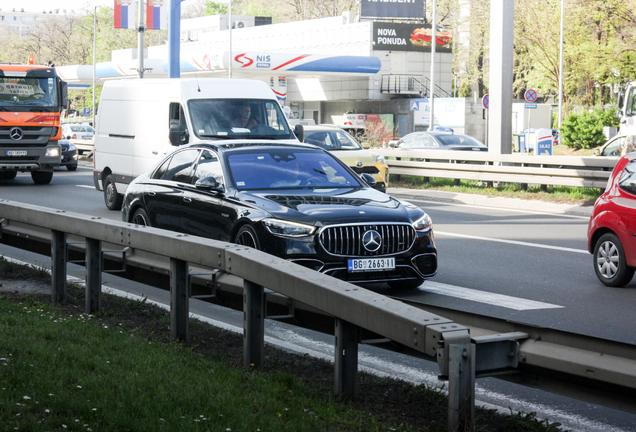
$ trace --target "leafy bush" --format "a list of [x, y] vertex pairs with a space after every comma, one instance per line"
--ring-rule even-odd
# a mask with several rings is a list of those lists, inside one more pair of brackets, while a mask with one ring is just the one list
[[371, 147], [382, 147], [384, 143], [388, 143], [392, 139], [394, 135], [394, 131], [392, 130], [391, 126], [381, 121], [375, 122], [367, 121], [365, 125], [365, 130], [361, 137], [361, 141], [369, 143]]
[[593, 110], [580, 113], [571, 113], [564, 119], [561, 130], [563, 144], [570, 148], [577, 149], [589, 149], [603, 144], [606, 140], [603, 130], [604, 126], [618, 126], [618, 119], [614, 113], [610, 111], [606, 111], [602, 108], [594, 108]]

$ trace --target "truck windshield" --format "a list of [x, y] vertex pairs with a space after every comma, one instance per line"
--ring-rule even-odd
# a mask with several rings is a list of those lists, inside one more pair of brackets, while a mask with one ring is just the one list
[[55, 78], [42, 78], [18, 76], [12, 77], [5, 72], [4, 76], [0, 77], [0, 107], [11, 107], [10, 110], [19, 110], [20, 107], [59, 107], [59, 103], [57, 97]]
[[194, 134], [201, 139], [235, 139], [239, 138], [262, 139], [293, 139], [294, 135], [289, 128], [288, 123], [277, 100], [239, 99], [224, 100], [218, 99], [196, 99], [188, 101], [188, 107], [190, 114]]

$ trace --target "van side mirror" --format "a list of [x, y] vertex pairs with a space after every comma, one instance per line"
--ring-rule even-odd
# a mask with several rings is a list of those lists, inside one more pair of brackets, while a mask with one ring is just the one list
[[174, 124], [170, 126], [169, 133], [169, 140], [173, 146], [177, 146], [187, 144], [189, 141], [189, 133], [178, 124]]

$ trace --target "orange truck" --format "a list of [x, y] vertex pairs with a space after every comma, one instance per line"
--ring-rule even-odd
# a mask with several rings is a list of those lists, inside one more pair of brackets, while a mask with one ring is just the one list
[[60, 122], [61, 111], [68, 103], [67, 83], [59, 78], [54, 67], [29, 64], [0, 64], [0, 180], [15, 178], [18, 172], [30, 172], [33, 180], [37, 184], [48, 184], [52, 180], [54, 168], [61, 164], [61, 147], [58, 142], [62, 137]]

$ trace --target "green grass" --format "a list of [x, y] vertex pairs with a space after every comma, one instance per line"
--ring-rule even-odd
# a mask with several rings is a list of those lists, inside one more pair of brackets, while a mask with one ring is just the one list
[[460, 186], [455, 186], [454, 179], [436, 178], [429, 178], [429, 182], [424, 182], [422, 177], [416, 176], [400, 175], [399, 181], [395, 175], [390, 175], [389, 188], [431, 189], [459, 193], [469, 193], [512, 198], [529, 199], [577, 204], [592, 205], [601, 193], [599, 189], [593, 188], [558, 186], [547, 186], [546, 190], [542, 191], [540, 185], [528, 185], [527, 189], [523, 189], [520, 183], [503, 183], [495, 184], [494, 187], [483, 182], [468, 180], [460, 180]]
[[6, 301], [6, 296], [0, 300], [0, 417], [3, 430], [48, 431], [52, 430], [99, 431], [291, 431], [334, 430], [369, 431], [389, 430], [388, 426], [375, 423], [372, 419], [324, 397], [325, 389], [302, 386], [287, 373], [266, 374], [253, 370], [232, 368], [222, 362], [204, 359], [179, 344], [159, 344], [131, 336], [125, 328], [103, 325], [89, 315], [61, 316], [48, 305], [32, 301], [17, 303]]

